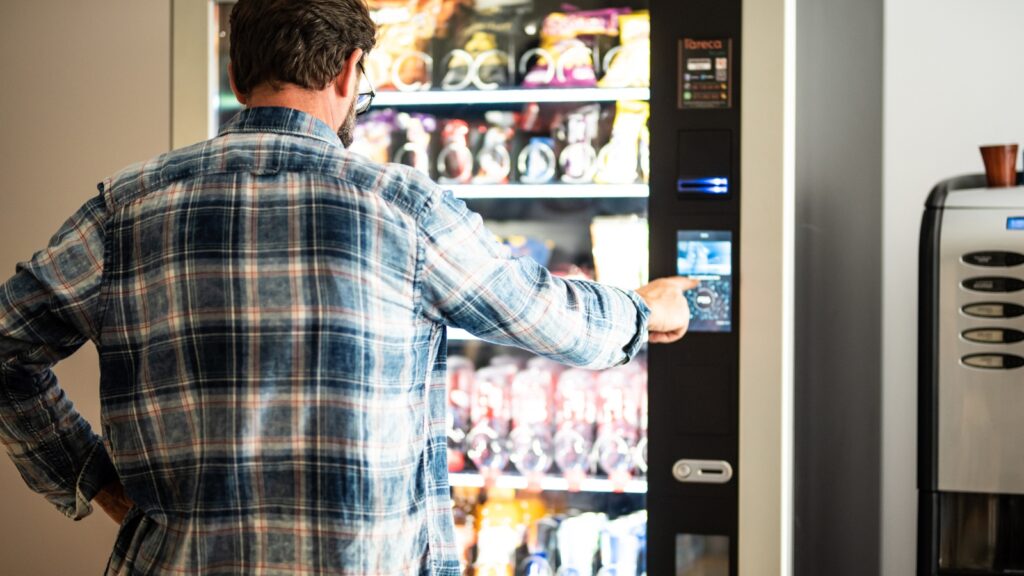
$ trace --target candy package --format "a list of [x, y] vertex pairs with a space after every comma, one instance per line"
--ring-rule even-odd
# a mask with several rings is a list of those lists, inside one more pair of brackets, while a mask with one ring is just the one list
[[513, 135], [514, 115], [510, 112], [500, 112], [492, 111], [485, 114], [488, 125], [484, 133], [475, 156], [476, 162], [476, 174], [473, 179], [473, 183], [482, 184], [503, 184], [508, 183], [512, 167], [510, 147], [510, 142]]
[[391, 161], [392, 135], [397, 126], [396, 113], [390, 109], [369, 112], [364, 119], [357, 123], [353, 133], [353, 142], [348, 149], [362, 155], [375, 162], [383, 164]]
[[401, 138], [401, 142], [395, 151], [392, 160], [393, 162], [411, 166], [430, 177], [429, 151], [432, 135], [436, 128], [437, 121], [432, 115], [420, 114], [399, 113], [396, 118], [396, 124]]
[[519, 153], [517, 166], [519, 181], [526, 184], [543, 184], [551, 182], [555, 177], [557, 169], [557, 162], [554, 151], [554, 139], [549, 137], [532, 137]]
[[650, 35], [650, 16], [648, 11], [640, 11], [632, 13], [620, 15], [618, 20], [620, 44], [608, 51], [603, 58], [604, 77], [597, 83], [601, 87], [646, 87], [650, 85], [650, 62], [651, 58]]
[[556, 12], [550, 14], [544, 19], [541, 30], [541, 43], [539, 47], [524, 52], [519, 59], [519, 71], [526, 74], [521, 85], [528, 88], [543, 87], [594, 87], [598, 83], [595, 68], [595, 54], [601, 54], [600, 38], [608, 42], [619, 34], [618, 16], [630, 12], [627, 8], [610, 8], [597, 10], [564, 13]]
[[463, 7], [453, 20], [452, 33], [449, 49], [442, 62], [443, 76], [441, 87], [447, 90], [460, 90], [472, 88], [490, 90], [511, 85], [514, 81], [514, 64], [512, 59], [518, 44], [518, 22], [523, 9], [517, 6], [482, 7], [478, 2], [474, 8]]
[[379, 90], [397, 89], [404, 90], [426, 89], [430, 88], [433, 62], [429, 52], [429, 42], [439, 22], [443, 0], [374, 0], [370, 7], [370, 16], [378, 26], [377, 45], [367, 56], [364, 66], [371, 82]]
[[592, 181], [597, 168], [597, 152], [593, 146], [598, 134], [600, 114], [600, 106], [596, 104], [589, 104], [576, 109], [565, 115], [561, 122], [556, 126], [555, 135], [558, 146], [558, 162], [562, 173], [561, 180], [566, 183], [588, 183]]
[[610, 140], [601, 150], [596, 159], [597, 168], [594, 178], [595, 183], [608, 184], [627, 184], [636, 182], [640, 174], [641, 152], [640, 148], [650, 113], [649, 103], [637, 101], [619, 101], [616, 105], [616, 113]]
[[439, 183], [444, 184], [466, 184], [471, 181], [473, 173], [473, 155], [471, 151], [469, 142], [470, 128], [468, 123], [463, 120], [449, 120], [444, 123], [441, 133], [441, 147], [436, 161]]

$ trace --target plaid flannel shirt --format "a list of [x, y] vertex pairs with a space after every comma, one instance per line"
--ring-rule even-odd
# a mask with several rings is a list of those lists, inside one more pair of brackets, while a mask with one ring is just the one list
[[[628, 362], [645, 340], [648, 310], [635, 294], [588, 282], [557, 279], [532, 260], [512, 258], [463, 203], [409, 167], [377, 164], [345, 150], [329, 127], [305, 113], [280, 107], [242, 111], [216, 138], [128, 168], [99, 184], [100, 190], [0, 290], [0, 438], [29, 486], [76, 520], [91, 512], [90, 500], [106, 482], [119, 478], [136, 504], [122, 524], [107, 569], [108, 574], [261, 574], [458, 575], [447, 474], [445, 428], [445, 326], [460, 327], [488, 341], [518, 346], [565, 363], [597, 368]], [[103, 437], [96, 435], [61, 390], [50, 367], [91, 339], [99, 351]]]

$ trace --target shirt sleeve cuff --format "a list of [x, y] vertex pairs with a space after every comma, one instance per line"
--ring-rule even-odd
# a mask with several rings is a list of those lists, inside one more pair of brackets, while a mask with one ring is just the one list
[[106, 485], [118, 479], [117, 473], [101, 439], [97, 435], [90, 453], [77, 479], [75, 505], [63, 511], [69, 518], [77, 521], [92, 513], [91, 501]]
[[636, 309], [636, 332], [632, 340], [622, 349], [627, 358], [621, 363], [625, 364], [632, 360], [640, 350], [648, 342], [648, 320], [651, 311], [644, 301], [635, 291], [629, 290], [624, 290], [625, 294], [631, 299]]

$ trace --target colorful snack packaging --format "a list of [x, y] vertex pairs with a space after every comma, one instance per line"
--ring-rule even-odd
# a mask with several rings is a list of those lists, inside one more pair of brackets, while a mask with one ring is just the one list
[[510, 112], [486, 112], [485, 117], [489, 124], [483, 137], [481, 145], [476, 154], [476, 174], [473, 179], [474, 184], [503, 184], [508, 183], [512, 167], [510, 147], [510, 141], [513, 135], [512, 127], [515, 122], [514, 114]]
[[363, 155], [375, 162], [383, 164], [390, 161], [392, 142], [392, 135], [397, 125], [396, 113], [392, 110], [386, 109], [370, 112], [364, 119], [357, 123], [353, 133], [353, 142], [349, 148], [350, 151]]
[[404, 141], [395, 152], [392, 161], [398, 163], [411, 166], [430, 177], [429, 149], [431, 141], [431, 134], [436, 128], [436, 120], [432, 115], [400, 113], [396, 118], [398, 128], [403, 131]]
[[544, 184], [550, 182], [554, 179], [557, 168], [557, 162], [554, 151], [554, 140], [549, 137], [531, 137], [529, 142], [520, 152], [517, 165], [519, 181], [525, 184]]
[[646, 87], [650, 85], [651, 48], [650, 43], [650, 15], [648, 11], [639, 11], [633, 13], [620, 15], [618, 20], [620, 44], [606, 53], [603, 59], [604, 76], [597, 84], [601, 87]]
[[511, 85], [514, 81], [512, 55], [515, 51], [517, 24], [522, 9], [514, 7], [484, 7], [478, 2], [476, 8], [461, 10], [455, 21], [451, 48], [442, 61], [444, 73], [441, 85], [444, 90], [460, 90], [472, 87], [483, 90], [490, 90]]
[[378, 90], [399, 89], [407, 90], [430, 88], [432, 69], [432, 60], [428, 54], [430, 40], [438, 26], [443, 0], [374, 0], [370, 6], [370, 16], [378, 26], [377, 45], [366, 58], [365, 67], [370, 80]]
[[593, 182], [605, 184], [629, 184], [637, 181], [640, 170], [640, 147], [650, 114], [650, 103], [637, 101], [619, 101], [616, 105], [616, 113], [610, 140], [600, 151], [596, 159], [597, 168]]
[[545, 18], [541, 30], [541, 44], [539, 48], [527, 51], [520, 58], [520, 71], [524, 70], [533, 58], [538, 58], [521, 84], [526, 88], [545, 87], [594, 87], [597, 83], [595, 68], [596, 39], [600, 37], [611, 38], [619, 35], [618, 19], [621, 14], [629, 13], [629, 9], [608, 9], [565, 13], [556, 11]]
[[444, 123], [441, 134], [441, 148], [436, 161], [436, 166], [440, 184], [465, 184], [471, 182], [473, 171], [473, 155], [469, 146], [469, 135], [470, 131], [468, 123], [463, 120], [450, 120]]
[[588, 183], [592, 181], [597, 168], [597, 153], [593, 144], [597, 136], [600, 116], [600, 105], [592, 104], [581, 107], [566, 115], [564, 119], [556, 128], [555, 135], [561, 146], [561, 150], [558, 156], [559, 164], [562, 173], [561, 180], [566, 183]]

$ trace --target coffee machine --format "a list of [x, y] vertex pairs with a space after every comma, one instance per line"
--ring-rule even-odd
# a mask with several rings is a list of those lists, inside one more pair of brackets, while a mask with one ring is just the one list
[[988, 576], [1024, 573], [1024, 186], [987, 189], [984, 175], [970, 175], [945, 180], [936, 186], [927, 201], [920, 236], [919, 289], [918, 576]]

